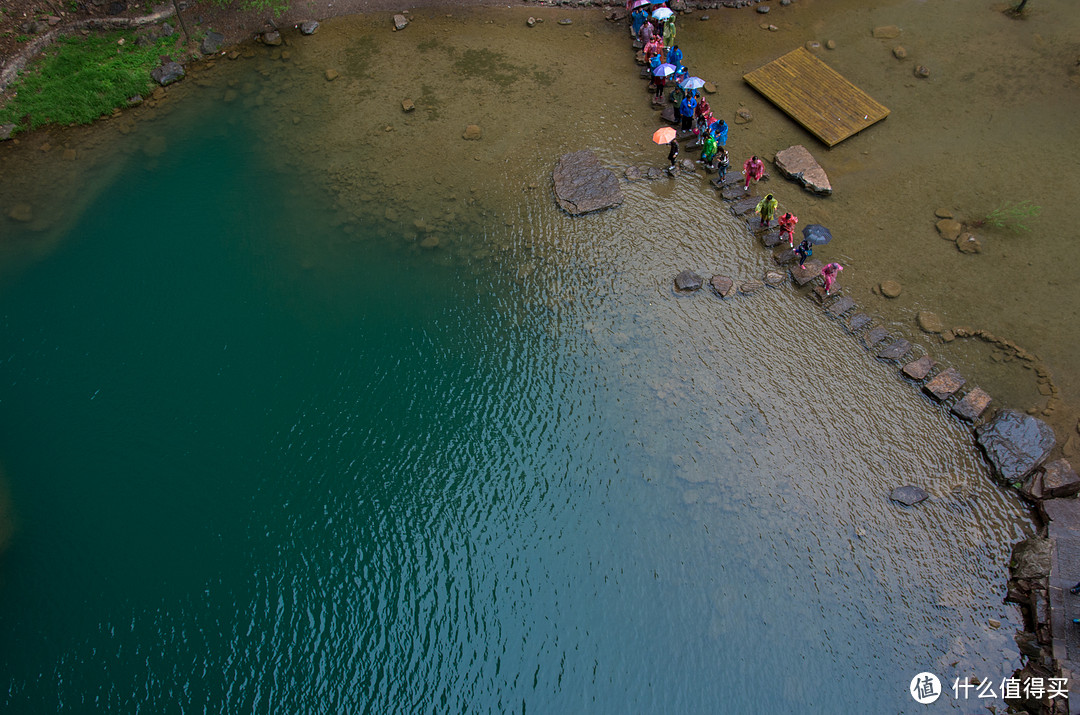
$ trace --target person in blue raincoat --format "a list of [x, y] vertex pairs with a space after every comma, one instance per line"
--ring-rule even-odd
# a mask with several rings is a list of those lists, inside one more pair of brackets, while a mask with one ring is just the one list
[[683, 53], [676, 44], [669, 49], [667, 56], [667, 62], [675, 66], [677, 70], [683, 67], [682, 61], [683, 59]]
[[680, 106], [681, 124], [682, 131], [691, 131], [695, 111], [697, 104], [697, 100], [692, 91], [687, 93]]
[[637, 37], [643, 24], [648, 20], [648, 16], [642, 7], [640, 7], [631, 12], [631, 19], [632, 33], [635, 38]]
[[717, 142], [720, 147], [725, 147], [728, 133], [728, 126], [723, 119], [720, 119], [712, 125], [712, 130], [717, 140]]

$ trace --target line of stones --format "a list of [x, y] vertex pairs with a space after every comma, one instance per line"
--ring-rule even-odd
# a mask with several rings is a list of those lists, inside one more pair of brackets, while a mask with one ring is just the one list
[[[983, 419], [993, 398], [978, 386], [962, 391], [968, 381], [956, 368], [939, 365], [922, 346], [892, 335], [865, 312], [859, 311], [854, 300], [840, 291], [827, 296], [819, 278], [822, 262], [810, 258], [800, 267], [792, 250], [785, 246], [772, 256], [778, 267], [788, 267], [785, 272], [766, 270], [763, 278], [737, 282], [729, 276], [713, 275], [708, 282], [714, 294], [723, 299], [752, 294], [765, 286], [778, 287], [790, 279], [800, 288], [813, 283], [809, 296], [880, 360], [900, 365], [900, 372], [928, 396], [973, 427], [974, 436], [1002, 483], [1018, 491], [1026, 500], [1037, 505], [1043, 524], [1039, 535], [1014, 545], [1006, 601], [1020, 605], [1025, 621], [1025, 631], [1014, 636], [1019, 649], [1029, 662], [1014, 675], [1024, 683], [1032, 678], [1071, 677], [1074, 671], [1067, 652], [1066, 605], [1055, 543], [1066, 536], [1074, 536], [1080, 557], [1080, 502], [1075, 497], [1080, 490], [1080, 478], [1066, 459], [1045, 462], [1057, 445], [1050, 425], [1029, 415], [1006, 409], [997, 411], [990, 420]], [[759, 199], [744, 192], [741, 176], [737, 174], [710, 182], [730, 204], [732, 216], [745, 218], [747, 230], [771, 250], [782, 243], [779, 232], [759, 229], [754, 213]], [[1032, 712], [1057, 715], [1068, 712], [1067, 700], [1029, 697], [1008, 701]], [[689, 293], [704, 287], [704, 278], [689, 269], [677, 274], [673, 284], [677, 293]], [[928, 497], [922, 489], [908, 486], [895, 490], [893, 498], [911, 507]], [[1076, 561], [1076, 578], [1080, 580], [1080, 560]], [[1080, 700], [1080, 691], [1070, 688], [1072, 696]]]

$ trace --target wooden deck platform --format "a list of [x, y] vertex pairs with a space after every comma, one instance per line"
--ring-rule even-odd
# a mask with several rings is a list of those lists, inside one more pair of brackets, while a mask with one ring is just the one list
[[744, 80], [824, 143], [831, 147], [888, 116], [888, 110], [804, 48], [800, 47], [764, 66], [745, 75]]

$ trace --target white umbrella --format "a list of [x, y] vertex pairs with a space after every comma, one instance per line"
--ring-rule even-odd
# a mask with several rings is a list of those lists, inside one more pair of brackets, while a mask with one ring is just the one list
[[669, 8], [665, 7], [661, 7], [653, 11], [652, 16], [653, 20], [654, 19], [662, 20], [673, 16], [674, 12]]
[[682, 80], [679, 84], [679, 86], [687, 90], [695, 90], [704, 87], [705, 81], [699, 77], [692, 76]]

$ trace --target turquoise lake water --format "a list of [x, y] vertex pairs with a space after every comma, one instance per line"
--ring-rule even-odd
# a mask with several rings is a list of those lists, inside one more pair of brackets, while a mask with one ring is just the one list
[[[546, 187], [501, 197], [504, 213], [474, 213], [435, 250], [418, 249], [414, 225], [341, 216], [326, 194], [285, 171], [266, 148], [258, 111], [191, 98], [186, 110], [157, 120], [149, 131], [170, 136], [167, 152], [119, 154], [111, 177], [45, 258], [10, 270], [0, 293], [0, 455], [15, 514], [15, 534], [0, 564], [0, 705], [7, 712], [925, 712], [907, 694], [912, 675], [1004, 677], [1020, 664], [1012, 637], [1020, 616], [1002, 603], [1009, 545], [1032, 531], [1021, 505], [991, 484], [966, 429], [918, 395], [789, 286], [734, 301], [671, 295], [670, 278], [686, 265], [757, 275], [766, 259], [730, 217], [701, 211], [703, 189], [695, 183], [625, 185], [627, 203], [614, 211], [574, 220], [558, 212]], [[913, 510], [889, 503], [889, 490], [909, 481], [926, 487], [933, 499]], [[664, 229], [673, 219], [700, 228], [710, 246], [674, 239]], [[970, 704], [941, 699], [936, 711], [969, 712]]]

